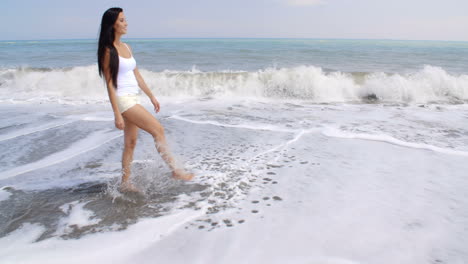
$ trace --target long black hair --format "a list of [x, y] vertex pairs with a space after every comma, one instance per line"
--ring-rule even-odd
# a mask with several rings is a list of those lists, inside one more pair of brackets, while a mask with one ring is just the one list
[[115, 8], [110, 8], [103, 14], [102, 18], [100, 31], [99, 38], [98, 50], [97, 54], [99, 74], [102, 78], [104, 66], [103, 62], [106, 49], [108, 49], [110, 57], [109, 60], [109, 68], [112, 82], [115, 88], [117, 88], [117, 78], [119, 65], [119, 61], [118, 54], [117, 50], [113, 44], [115, 39], [114, 25], [119, 15], [123, 10], [122, 8], [114, 7]]

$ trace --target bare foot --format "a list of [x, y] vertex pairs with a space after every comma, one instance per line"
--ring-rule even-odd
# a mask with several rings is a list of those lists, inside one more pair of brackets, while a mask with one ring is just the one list
[[185, 172], [184, 170], [176, 170], [172, 173], [172, 177], [176, 179], [181, 180], [189, 181], [193, 179], [194, 178], [194, 174]]
[[128, 181], [121, 183], [121, 186], [119, 187], [119, 191], [123, 193], [141, 193], [141, 191], [129, 181]]

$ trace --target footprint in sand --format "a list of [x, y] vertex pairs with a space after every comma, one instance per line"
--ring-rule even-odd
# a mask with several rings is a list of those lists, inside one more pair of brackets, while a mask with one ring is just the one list
[[282, 198], [278, 196], [274, 196], [273, 199], [273, 200], [278, 201], [282, 201], [283, 199]]
[[232, 227], [233, 225], [232, 223], [231, 220], [227, 219], [224, 219], [223, 222], [227, 225], [225, 226]]

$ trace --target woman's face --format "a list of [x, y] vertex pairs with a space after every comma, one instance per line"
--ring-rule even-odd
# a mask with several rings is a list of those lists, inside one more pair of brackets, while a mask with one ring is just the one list
[[120, 12], [116, 21], [114, 25], [114, 30], [116, 34], [118, 34], [122, 35], [127, 33], [127, 25], [128, 25], [125, 17], [123, 12]]

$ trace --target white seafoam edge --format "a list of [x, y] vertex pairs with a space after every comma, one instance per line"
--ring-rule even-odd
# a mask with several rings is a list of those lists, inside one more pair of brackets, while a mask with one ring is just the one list
[[73, 201], [75, 202], [68, 203], [61, 206], [60, 208], [67, 216], [60, 219], [57, 230], [56, 234], [59, 235], [66, 233], [73, 230], [72, 227], [75, 226], [79, 228], [92, 225], [98, 224], [102, 219], [94, 218], [95, 214], [92, 211], [84, 209], [84, 206], [88, 203], [86, 202]]
[[11, 193], [10, 193], [3, 188], [1, 189], [0, 190], [0, 202], [3, 201], [8, 200], [11, 195]]
[[31, 263], [38, 264], [45, 263], [49, 264], [60, 263], [131, 263], [126, 257], [145, 249], [190, 221], [200, 216], [205, 212], [185, 210], [174, 214], [153, 219], [146, 219], [140, 220], [137, 224], [130, 226], [127, 230], [89, 235], [78, 240], [65, 240], [57, 238], [53, 238], [33, 243], [42, 233], [45, 229], [41, 226], [28, 224], [6, 236], [0, 239], [0, 255], [2, 259], [2, 263]]
[[329, 127], [323, 130], [322, 134], [326, 136], [331, 137], [349, 139], [358, 139], [363, 140], [378, 141], [396, 145], [409, 148], [420, 149], [428, 150], [445, 154], [463, 156], [468, 157], [468, 152], [445, 148], [443, 148], [427, 144], [417, 143], [408, 142], [400, 140], [385, 134], [381, 134], [377, 135], [365, 133], [353, 133], [339, 130], [339, 129]]
[[409, 148], [429, 150], [432, 151], [451, 155], [468, 156], [468, 152], [457, 150], [439, 147], [427, 144], [408, 142], [397, 139], [389, 135], [383, 134], [356, 133], [344, 131], [333, 127], [320, 127], [312, 129], [291, 129], [281, 128], [270, 125], [239, 125], [225, 124], [213, 121], [203, 121], [193, 120], [175, 115], [168, 117], [171, 118], [186, 122], [204, 125], [211, 125], [215, 126], [239, 128], [254, 130], [262, 130], [291, 133], [296, 133], [295, 141], [304, 134], [309, 133], [321, 132], [324, 136], [337, 138], [366, 140], [373, 141], [378, 141]]

